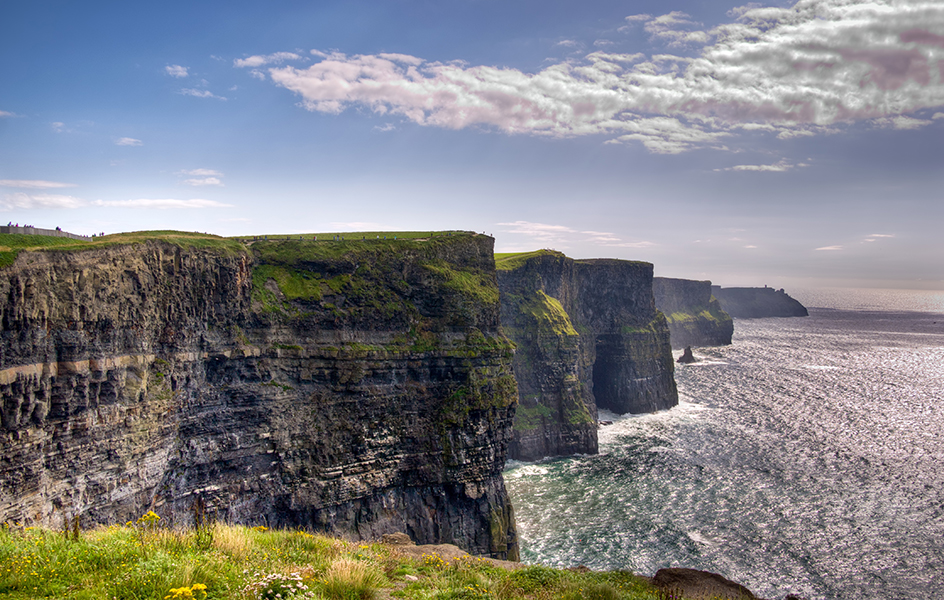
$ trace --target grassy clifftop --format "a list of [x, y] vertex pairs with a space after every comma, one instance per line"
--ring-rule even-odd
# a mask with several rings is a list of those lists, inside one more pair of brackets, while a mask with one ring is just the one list
[[246, 252], [245, 246], [239, 240], [201, 233], [174, 231], [141, 231], [115, 234], [93, 238], [89, 241], [47, 236], [18, 234], [0, 234], [0, 268], [12, 265], [21, 251], [81, 252], [127, 245], [143, 244], [152, 241], [161, 241], [184, 248], [205, 248], [216, 249], [229, 254]]
[[146, 600], [197, 600], [314, 599], [367, 600], [389, 598], [455, 600], [581, 599], [646, 600], [668, 598], [644, 579], [625, 572], [581, 572], [511, 564], [468, 556], [452, 546], [395, 546], [379, 543], [356, 544], [300, 531], [270, 531], [263, 527], [248, 528], [214, 524], [194, 530], [173, 530], [160, 527], [158, 519], [146, 515], [136, 523], [92, 530], [59, 532], [40, 529], [0, 528], [0, 597], [11, 598], [53, 597], [67, 600], [86, 600], [102, 598]]

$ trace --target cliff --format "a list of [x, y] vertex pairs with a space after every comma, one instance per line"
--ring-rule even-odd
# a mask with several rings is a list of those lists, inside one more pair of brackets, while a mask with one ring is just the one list
[[717, 346], [731, 344], [733, 332], [733, 320], [721, 307], [717, 299], [712, 296], [711, 282], [669, 278], [653, 277], [653, 291], [656, 307], [665, 314], [669, 329], [672, 348], [680, 349], [689, 346]]
[[723, 310], [735, 318], [792, 317], [803, 317], [808, 316], [808, 311], [802, 304], [785, 293], [783, 289], [776, 290], [772, 288], [724, 288], [717, 286], [712, 286], [712, 293], [719, 301]]
[[256, 241], [250, 247], [231, 240], [172, 234], [90, 244], [82, 249], [22, 251], [0, 273], [0, 417], [0, 520], [59, 527], [67, 516], [80, 515], [83, 523], [125, 522], [152, 508], [170, 522], [186, 522], [198, 495], [211, 517], [237, 523], [295, 526], [361, 539], [402, 530], [421, 543], [454, 543], [475, 554], [517, 558], [514, 518], [501, 475], [509, 442], [517, 392], [511, 368], [512, 346], [501, 332], [491, 238], [467, 233], [414, 241]]
[[519, 407], [515, 416], [514, 435], [509, 456], [519, 460], [597, 451], [597, 407], [620, 413], [643, 413], [668, 408], [678, 403], [666, 318], [654, 306], [652, 292], [652, 264], [618, 260], [574, 260], [552, 250], [524, 254], [500, 255], [496, 261], [501, 299], [502, 320], [506, 333], [515, 343], [517, 348], [513, 363], [519, 391]]

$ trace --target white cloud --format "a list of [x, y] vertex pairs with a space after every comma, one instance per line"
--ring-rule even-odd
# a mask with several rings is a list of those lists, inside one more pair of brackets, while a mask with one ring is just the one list
[[238, 59], [234, 60], [234, 67], [245, 67], [256, 68], [270, 64], [280, 64], [287, 60], [301, 60], [301, 56], [292, 52], [278, 52], [268, 55], [254, 55], [244, 59]]
[[222, 177], [224, 173], [214, 170], [210, 169], [206, 169], [200, 168], [201, 169], [183, 170], [176, 173], [179, 175], [187, 175], [205, 177]]
[[165, 72], [169, 75], [176, 78], [184, 78], [189, 75], [188, 71], [188, 67], [184, 67], [180, 65], [169, 65], [165, 67]]
[[936, 112], [932, 117], [933, 120], [944, 119], [944, 112]]
[[220, 178], [223, 177], [223, 173], [215, 170], [199, 168], [201, 169], [183, 170], [176, 173], [179, 175], [188, 175], [192, 177], [183, 181], [184, 184], [192, 186], [225, 186]]
[[648, 14], [638, 14], [629, 16], [625, 17], [625, 19], [628, 23], [643, 22], [651, 20], [652, 16]]
[[777, 163], [761, 165], [737, 165], [725, 168], [714, 169], [714, 171], [744, 171], [767, 172], [783, 172], [788, 171], [797, 167], [805, 167], [810, 165], [806, 163], [791, 164], [782, 160]]
[[96, 206], [107, 207], [134, 208], [157, 209], [187, 209], [210, 208], [227, 208], [232, 207], [232, 205], [204, 199], [191, 199], [187, 200], [179, 199], [133, 199], [131, 200], [112, 201], [96, 200], [92, 204]]
[[645, 248], [655, 245], [651, 242], [643, 241], [628, 242], [610, 232], [588, 231], [580, 231], [567, 226], [538, 223], [526, 221], [498, 223], [497, 225], [504, 228], [504, 233], [525, 235], [533, 239], [535, 243], [544, 244], [556, 244], [563, 248], [572, 243], [593, 243], [601, 246], [631, 248]]
[[17, 116], [16, 114], [11, 112], [7, 111], [0, 110], [0, 118], [13, 117]]
[[828, 246], [816, 248], [817, 251], [835, 251], [842, 250], [843, 247], [840, 245], [835, 245], [831, 246]]
[[193, 186], [223, 186], [222, 182], [219, 178], [215, 177], [207, 177], [203, 178], [193, 178], [182, 181], [185, 184]]
[[912, 130], [921, 128], [932, 123], [930, 120], [925, 120], [904, 116], [893, 117], [892, 120], [896, 129]]
[[868, 237], [875, 238], [892, 238], [896, 236], [893, 234], [879, 234], [873, 233], [868, 236]]
[[30, 189], [50, 189], [72, 187], [76, 187], [77, 184], [57, 182], [42, 180], [13, 180], [5, 179], [0, 181], [0, 187], [8, 187]]
[[709, 36], [706, 32], [698, 30], [693, 31], [685, 30], [701, 25], [690, 20], [690, 16], [684, 12], [675, 11], [649, 20], [644, 26], [644, 30], [649, 33], [651, 41], [662, 41], [673, 47], [678, 47], [693, 43], [703, 44], [709, 42]]
[[62, 122], [54, 122], [50, 123], [50, 125], [55, 133], [61, 133], [66, 130], [65, 129], [65, 124]]
[[372, 129], [375, 131], [382, 132], [386, 132], [393, 131], [397, 129], [397, 127], [391, 123], [386, 123], [382, 126], [376, 126]]
[[714, 40], [692, 59], [653, 60], [627, 64], [622, 55], [593, 52], [580, 61], [565, 61], [532, 74], [509, 68], [423, 61], [416, 57], [395, 54], [355, 55], [311, 51], [322, 60], [308, 67], [281, 66], [267, 69], [274, 83], [296, 93], [305, 109], [336, 115], [350, 106], [363, 106], [380, 115], [397, 114], [421, 125], [457, 129], [484, 125], [511, 134], [566, 136], [607, 134], [619, 141], [641, 141], [651, 152], [674, 153], [701, 147], [719, 147], [719, 139], [748, 124], [771, 125], [782, 139], [826, 133], [855, 120], [904, 117], [919, 110], [940, 107], [944, 96], [944, 35], [933, 32], [944, 31], [944, 4], [936, 0], [822, 0], [815, 2], [803, 0], [790, 9], [742, 7], [735, 21], [706, 32], [689, 30], [699, 25], [679, 11], [646, 20], [646, 31], [671, 45]]
[[507, 227], [504, 231], [507, 233], [526, 235], [537, 238], [554, 238], [566, 233], [578, 233], [574, 229], [566, 226], [537, 223], [525, 221], [499, 223], [496, 225]]
[[554, 45], [556, 46], [573, 47], [577, 47], [580, 45], [577, 41], [571, 40], [565, 40], [567, 39], [559, 41]]
[[180, 90], [181, 94], [195, 97], [200, 98], [213, 98], [225, 101], [227, 98], [213, 94], [213, 93], [207, 90], [200, 90], [192, 88], [185, 88]]
[[30, 194], [19, 192], [7, 194], [0, 198], [0, 210], [51, 209], [70, 209], [82, 207], [87, 204], [84, 200], [71, 196], [51, 194]]
[[142, 146], [143, 142], [138, 139], [127, 137], [123, 137], [115, 140], [114, 144], [121, 146]]

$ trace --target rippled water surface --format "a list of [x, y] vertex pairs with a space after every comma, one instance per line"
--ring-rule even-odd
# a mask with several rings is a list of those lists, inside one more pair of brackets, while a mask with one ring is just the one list
[[810, 318], [737, 320], [732, 347], [695, 349], [699, 364], [677, 367], [681, 406], [658, 414], [621, 418], [601, 430], [601, 454], [530, 464], [510, 464], [505, 475], [516, 509], [524, 560], [562, 566], [577, 565], [651, 573], [664, 566], [684, 566], [718, 572], [769, 598], [781, 598], [788, 592], [829, 599], [941, 598], [944, 587], [944, 313], [810, 308]]

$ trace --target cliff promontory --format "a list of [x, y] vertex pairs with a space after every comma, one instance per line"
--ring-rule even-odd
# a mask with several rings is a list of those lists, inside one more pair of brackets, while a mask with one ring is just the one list
[[719, 301], [723, 310], [735, 318], [793, 317], [803, 317], [808, 316], [808, 311], [801, 303], [788, 295], [783, 289], [764, 288], [740, 288], [736, 287], [724, 288], [717, 286], [712, 286], [712, 293]]
[[522, 460], [577, 453], [597, 452], [597, 407], [623, 414], [650, 412], [675, 406], [678, 400], [668, 330], [664, 316], [655, 308], [652, 291], [652, 264], [610, 259], [574, 260], [558, 252], [546, 250], [522, 254], [496, 256], [503, 322], [506, 334], [515, 342], [517, 348], [513, 363], [520, 393], [510, 457]]
[[718, 346], [731, 344], [733, 332], [733, 320], [721, 307], [717, 299], [712, 296], [711, 282], [670, 278], [653, 277], [653, 290], [656, 307], [665, 314], [669, 329], [672, 348], [679, 349], [688, 346]]
[[186, 520], [198, 496], [211, 517], [238, 523], [297, 526], [359, 539], [402, 530], [421, 543], [454, 543], [472, 553], [517, 558], [514, 518], [501, 475], [511, 435], [517, 392], [512, 370], [512, 346], [502, 333], [491, 237], [459, 232], [427, 239], [342, 241], [261, 240], [248, 244], [217, 238], [173, 233], [103, 238], [99, 243], [21, 252], [0, 270], [0, 520], [57, 527], [75, 515], [84, 522], [124, 522], [151, 508], [171, 522]]

